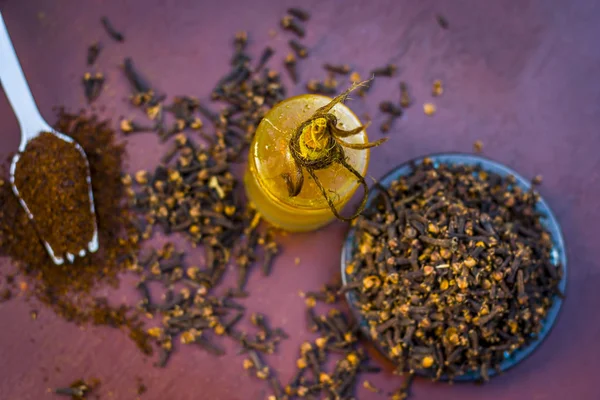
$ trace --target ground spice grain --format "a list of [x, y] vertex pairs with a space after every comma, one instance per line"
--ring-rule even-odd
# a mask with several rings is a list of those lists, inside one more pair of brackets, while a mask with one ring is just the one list
[[59, 109], [58, 120], [54, 128], [76, 140], [84, 150], [88, 159], [95, 203], [98, 229], [99, 251], [82, 258], [76, 258], [73, 264], [55, 265], [48, 255], [27, 216], [8, 184], [0, 185], [0, 255], [10, 257], [24, 279], [29, 283], [27, 293], [49, 307], [58, 315], [77, 324], [109, 325], [115, 327], [124, 327], [129, 330], [130, 336], [144, 353], [152, 353], [145, 334], [141, 329], [136, 314], [127, 308], [114, 308], [104, 299], [94, 297], [94, 290], [100, 286], [117, 286], [119, 273], [126, 269], [137, 250], [139, 238], [132, 223], [132, 217], [124, 205], [125, 187], [121, 181], [122, 166], [125, 155], [125, 144], [117, 142], [115, 133], [107, 122], [85, 114], [71, 114]]
[[15, 176], [15, 184], [19, 191], [19, 195], [33, 215], [33, 221], [40, 237], [49, 244], [57, 256], [62, 257], [67, 253], [75, 255], [83, 249], [87, 250], [88, 244], [93, 238], [95, 226], [87, 179], [88, 169], [86, 160], [74, 144], [63, 140], [52, 133], [45, 132], [29, 142], [16, 165]]

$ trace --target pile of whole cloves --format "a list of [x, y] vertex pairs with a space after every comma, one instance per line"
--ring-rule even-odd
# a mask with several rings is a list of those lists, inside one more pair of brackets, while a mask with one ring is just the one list
[[[160, 227], [164, 234], [182, 233], [194, 246], [202, 246], [204, 256], [198, 266], [187, 266], [184, 253], [177, 252], [171, 244], [158, 251], [150, 249], [139, 255], [134, 268], [141, 276], [138, 286], [142, 299], [140, 307], [153, 316], [160, 312], [164, 326], [152, 328], [148, 331], [158, 342], [162, 350], [158, 366], [164, 366], [172, 351], [174, 338], [179, 338], [182, 344], [195, 344], [216, 356], [224, 353], [217, 342], [209, 338], [209, 332], [219, 335], [227, 335], [236, 340], [248, 351], [252, 350], [271, 354], [275, 349], [275, 344], [286, 335], [279, 329], [276, 334], [264, 334], [256, 339], [250, 339], [247, 334], [234, 331], [235, 324], [244, 317], [244, 308], [232, 300], [237, 297], [246, 297], [245, 286], [249, 269], [262, 257], [262, 274], [269, 275], [271, 262], [278, 250], [270, 230], [258, 231], [259, 216], [236, 197], [236, 186], [238, 182], [231, 173], [230, 148], [223, 143], [199, 144], [183, 133], [179, 133], [153, 172], [139, 171], [132, 176], [125, 175], [122, 180], [129, 188], [130, 208], [138, 213], [137, 229], [141, 240], [150, 238], [156, 227]], [[233, 261], [238, 274], [237, 286], [221, 296], [211, 295], [211, 290], [220, 284], [227, 267]], [[152, 282], [159, 282], [163, 296], [162, 302], [157, 302], [152, 295]], [[184, 104], [189, 101], [182, 97], [175, 101]]]
[[[360, 373], [379, 372], [379, 368], [369, 364], [369, 359], [364, 349], [358, 346], [358, 326], [350, 322], [344, 313], [335, 308], [330, 309], [327, 313], [319, 315], [314, 311], [318, 301], [329, 305], [338, 301], [339, 285], [327, 284], [319, 291], [300, 293], [305, 298], [307, 321], [308, 326], [311, 331], [317, 333], [318, 337], [311, 342], [305, 342], [300, 347], [300, 356], [296, 362], [296, 372], [285, 388], [285, 394], [291, 398], [316, 398], [347, 399], [355, 395], [356, 387]], [[331, 366], [334, 358], [336, 362]]]
[[[247, 35], [242, 32], [235, 36], [231, 71], [218, 81], [212, 93], [212, 100], [221, 103], [220, 112], [214, 111], [192, 96], [176, 96], [170, 105], [165, 102], [165, 96], [158, 95], [134, 67], [131, 60], [125, 59], [124, 70], [133, 90], [130, 103], [143, 109], [151, 122], [147, 125], [127, 119], [121, 120], [121, 129], [126, 134], [148, 131], [156, 132], [163, 141], [170, 141], [166, 151], [153, 171], [142, 170], [121, 179], [128, 188], [129, 207], [139, 216], [136, 222], [138, 240], [148, 240], [158, 228], [166, 235], [179, 234], [203, 251], [203, 257], [190, 264], [185, 255], [169, 243], [159, 250], [146, 248], [137, 256], [132, 269], [140, 275], [137, 288], [141, 298], [139, 306], [150, 318], [159, 317], [162, 324], [148, 328], [147, 333], [155, 339], [160, 351], [156, 366], [164, 368], [177, 345], [194, 345], [215, 356], [225, 354], [220, 337], [227, 337], [236, 342], [247, 356], [244, 367], [268, 382], [277, 399], [283, 390], [276, 373], [265, 363], [264, 356], [276, 352], [278, 342], [288, 337], [282, 329], [271, 327], [265, 315], [254, 313], [249, 319], [259, 332], [252, 333], [237, 329], [239, 322], [247, 318], [245, 307], [235, 300], [248, 296], [245, 287], [249, 272], [257, 265], [264, 276], [270, 274], [272, 262], [279, 250], [272, 230], [259, 228], [260, 216], [239, 197], [238, 179], [231, 172], [233, 162], [239, 161], [244, 149], [250, 142], [259, 121], [272, 106], [284, 98], [285, 92], [278, 73], [265, 67], [274, 52], [267, 47], [254, 67], [247, 52]], [[222, 288], [223, 275], [232, 263], [238, 276], [235, 287]]]
[[[150, 239], [155, 226], [160, 226], [164, 234], [181, 233], [195, 246], [202, 245], [205, 253], [203, 270], [194, 276], [205, 276], [209, 288], [218, 284], [232, 258], [238, 267], [239, 275], [237, 290], [243, 292], [249, 266], [256, 261], [259, 248], [263, 254], [263, 275], [269, 275], [271, 261], [278, 251], [278, 247], [270, 230], [260, 232], [256, 229], [261, 217], [235, 197], [237, 181], [229, 170], [225, 150], [219, 152], [215, 147], [207, 149], [196, 144], [188, 137], [180, 133], [173, 143], [173, 148], [162, 158], [164, 164], [159, 164], [153, 172], [139, 171], [132, 177], [126, 174], [122, 181], [127, 184], [131, 208], [139, 214], [136, 225], [140, 239]], [[170, 272], [178, 266], [175, 260], [166, 267], [160, 268], [160, 273]], [[176, 158], [174, 165], [167, 163]]]
[[[171, 104], [164, 104], [165, 96], [157, 95], [134, 67], [130, 59], [125, 60], [124, 69], [133, 89], [131, 100], [132, 104], [143, 109], [152, 123], [148, 125], [127, 119], [121, 120], [121, 129], [125, 134], [154, 131], [158, 134], [162, 141], [166, 141], [172, 137], [187, 130], [197, 131], [199, 136], [215, 150], [222, 152], [223, 162], [239, 161], [252, 138], [258, 123], [272, 106], [285, 98], [285, 89], [281, 82], [279, 73], [264, 67], [273, 53], [268, 46], [255, 69], [250, 65], [251, 57], [246, 53], [247, 33], [239, 32], [234, 39], [235, 52], [231, 62], [232, 70], [219, 80], [212, 93], [212, 100], [223, 104], [220, 112], [216, 112], [193, 96], [176, 96]], [[207, 134], [205, 125], [200, 117], [210, 122], [214, 129], [214, 134]], [[168, 158], [178, 149], [174, 148], [164, 156]], [[172, 122], [167, 122], [166, 112], [172, 116]]]
[[[161, 316], [162, 325], [149, 328], [147, 333], [155, 339], [160, 348], [160, 354], [156, 366], [164, 368], [178, 341], [183, 345], [194, 345], [213, 355], [220, 356], [226, 353], [215, 337], [226, 336], [241, 344], [242, 352], [272, 354], [276, 349], [276, 345], [283, 339], [287, 338], [287, 334], [279, 328], [272, 329], [266, 321], [266, 317], [261, 314], [253, 314], [251, 320], [260, 330], [254, 335], [236, 330], [236, 326], [245, 316], [245, 307], [237, 302], [234, 298], [246, 296], [241, 290], [232, 289], [219, 296], [211, 294], [211, 289], [215, 283], [215, 270], [219, 276], [222, 267], [217, 267], [212, 270], [188, 265], [184, 253], [178, 252], [172, 243], [168, 243], [160, 250], [149, 249], [141, 253], [137, 261], [135, 271], [141, 276], [137, 286], [142, 300], [139, 305], [150, 317]], [[223, 265], [223, 260], [213, 259], [216, 264]], [[158, 286], [152, 291], [152, 286]]]
[[[378, 373], [382, 370], [372, 363], [367, 353], [358, 341], [359, 327], [356, 321], [351, 321], [345, 313], [336, 306], [342, 292], [341, 284], [327, 284], [317, 291], [301, 292], [300, 294], [305, 300], [307, 325], [310, 331], [318, 335], [314, 340], [302, 343], [299, 349], [300, 356], [296, 361], [296, 371], [284, 389], [284, 394], [275, 398], [280, 399], [288, 398], [313, 399], [321, 398], [332, 399], [355, 399], [358, 383], [362, 374]], [[392, 393], [388, 393], [390, 400], [403, 400], [408, 397], [413, 375], [409, 374], [403, 381], [399, 388]], [[362, 386], [371, 392], [383, 394], [383, 390], [376, 388], [369, 380], [364, 380]], [[329, 308], [326, 313], [318, 313], [316, 309], [319, 303]]]
[[478, 166], [435, 164], [429, 159], [424, 159], [411, 173], [394, 181], [388, 189], [381, 188], [373, 206], [355, 224], [356, 250], [346, 266], [349, 283], [342, 289], [350, 294], [351, 302], [366, 325], [369, 334], [397, 365], [399, 373], [418, 373], [438, 379], [443, 377], [451, 380], [467, 373], [476, 373], [486, 382], [492, 372], [500, 372], [500, 366], [510, 355], [534, 341], [541, 332], [545, 318], [556, 297], [561, 295], [558, 287], [562, 276], [562, 266], [553, 264], [551, 254], [553, 244], [549, 233], [540, 222], [540, 216], [535, 207], [539, 197], [534, 190], [525, 191], [519, 188], [512, 176], [504, 177], [484, 170]]

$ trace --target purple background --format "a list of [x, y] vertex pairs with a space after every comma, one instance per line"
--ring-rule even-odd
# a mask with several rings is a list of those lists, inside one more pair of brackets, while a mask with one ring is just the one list
[[[251, 52], [257, 57], [266, 42], [278, 50], [272, 65], [280, 67], [289, 35], [278, 30], [278, 21], [288, 6], [300, 4], [313, 12], [305, 41], [313, 55], [299, 67], [301, 80], [326, 77], [319, 65], [324, 62], [348, 62], [362, 72], [390, 61], [399, 64], [401, 79], [408, 81], [416, 103], [390, 133], [391, 142], [373, 151], [370, 174], [378, 178], [395, 165], [422, 154], [444, 151], [470, 151], [475, 139], [484, 142], [484, 154], [513, 168], [527, 177], [544, 174], [542, 192], [563, 226], [570, 266], [568, 296], [555, 329], [537, 352], [519, 366], [484, 387], [456, 384], [452, 386], [416, 379], [413, 399], [600, 399], [597, 374], [600, 369], [600, 318], [596, 310], [600, 300], [600, 269], [597, 252], [600, 222], [598, 215], [600, 151], [600, 3], [594, 0], [426, 1], [233, 1], [204, 2], [193, 0], [82, 1], [0, 0], [0, 6], [42, 115], [54, 122], [52, 107], [61, 104], [75, 110], [85, 104], [79, 79], [86, 70], [85, 49], [98, 38], [105, 44], [97, 67], [107, 75], [107, 87], [98, 104], [105, 105], [104, 116], [137, 116], [124, 99], [129, 89], [117, 66], [129, 55], [159, 89], [171, 95], [190, 94], [206, 98], [215, 82], [228, 67], [233, 32], [246, 28], [252, 37]], [[78, 377], [96, 376], [103, 381], [102, 399], [135, 399], [135, 376], [141, 376], [149, 389], [142, 399], [190, 399], [239, 400], [265, 398], [265, 384], [247, 376], [241, 368], [242, 357], [232, 352], [220, 359], [193, 349], [177, 352], [166, 370], [154, 369], [123, 333], [106, 328], [79, 329], [42, 308], [37, 321], [29, 319], [30, 305], [21, 298], [0, 305], [0, 400], [37, 400], [51, 397], [46, 388], [67, 384]], [[298, 344], [309, 337], [304, 324], [304, 304], [297, 291], [314, 289], [337, 274], [345, 226], [337, 222], [318, 232], [283, 237], [285, 249], [268, 280], [253, 274], [248, 285], [252, 295], [246, 303], [251, 310], [267, 312], [275, 326], [282, 326], [293, 335], [269, 361], [287, 382], [293, 370]], [[384, 120], [377, 110], [379, 100], [399, 98], [398, 80], [378, 80], [366, 100], [357, 99], [349, 104], [360, 115], [368, 111], [374, 118], [371, 138], [380, 137], [377, 127]], [[144, 135], [130, 139], [130, 172], [154, 165], [162, 149], [154, 135]], [[0, 158], [17, 148], [19, 138], [18, 126], [4, 96], [0, 96]], [[105, 13], [126, 36], [124, 45], [108, 41], [97, 19]], [[400, 380], [388, 373], [371, 378], [375, 385], [391, 391]], [[436, 100], [430, 97], [431, 81], [442, 79], [446, 93]], [[424, 116], [421, 104], [434, 100], [439, 109], [434, 117]], [[124, 286], [113, 298], [134, 301], [136, 295]], [[434, 21], [439, 12], [451, 23], [445, 32]], [[361, 389], [359, 399], [384, 398]], [[0, 259], [0, 269], [7, 270], [10, 262]], [[277, 38], [269, 38], [268, 31], [276, 28]], [[301, 86], [290, 93], [302, 93]]]

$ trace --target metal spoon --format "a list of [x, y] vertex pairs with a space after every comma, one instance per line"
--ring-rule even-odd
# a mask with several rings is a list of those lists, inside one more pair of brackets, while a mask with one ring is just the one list
[[55, 253], [50, 244], [41, 238], [46, 249], [55, 264], [59, 265], [64, 263], [64, 257], [72, 263], [77, 255], [83, 258], [88, 252], [94, 252], [99, 248], [97, 228], [89, 167], [86, 155], [81, 146], [71, 138], [54, 130], [42, 117], [36, 105], [18, 60], [1, 13], [0, 14], [0, 82], [15, 113], [21, 129], [21, 140], [18, 153], [13, 157], [10, 168], [10, 180], [13, 191], [31, 220], [36, 220], [19, 194], [19, 191], [15, 184], [15, 171], [20, 155], [25, 149], [28, 142], [43, 132], [47, 132], [53, 134], [58, 138], [73, 145], [82, 155], [86, 163], [88, 173], [85, 178], [88, 184], [91, 213], [94, 219], [93, 223], [94, 229], [93, 236], [86, 249], [82, 249], [76, 254], [67, 253], [63, 256]]

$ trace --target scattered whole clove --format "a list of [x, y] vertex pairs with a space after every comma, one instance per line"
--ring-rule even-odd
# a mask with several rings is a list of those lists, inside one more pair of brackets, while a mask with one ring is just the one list
[[432, 96], [437, 97], [441, 96], [442, 95], [444, 90], [442, 84], [441, 80], [436, 80], [433, 82], [432, 89]]
[[246, 49], [248, 40], [248, 35], [246, 31], [240, 31], [235, 34], [234, 39], [234, 46], [236, 53], [244, 51]]
[[308, 21], [310, 18], [310, 13], [307, 11], [303, 9], [292, 7], [293, 8], [288, 8], [287, 12], [294, 17], [295, 17], [302, 21]]
[[96, 379], [91, 379], [88, 383], [81, 379], [79, 379], [67, 387], [63, 387], [54, 389], [54, 394], [61, 396], [68, 396], [76, 400], [82, 400], [86, 398], [90, 393], [100, 385], [100, 381]]
[[297, 57], [301, 58], [305, 58], [308, 57], [308, 51], [306, 47], [295, 39], [291, 39], [288, 43], [295, 53]]
[[91, 103], [95, 101], [99, 96], [102, 90], [105, 81], [103, 73], [97, 73], [93, 75], [90, 73], [85, 73], [82, 79], [82, 83], [84, 88], [84, 94], [88, 102]]
[[88, 66], [92, 66], [96, 61], [102, 49], [102, 45], [98, 42], [96, 42], [94, 43], [88, 47], [87, 52], [87, 56], [86, 60]]
[[448, 29], [449, 28], [449, 24], [446, 18], [440, 14], [439, 14], [435, 16], [439, 26], [444, 29]]
[[390, 101], [384, 101], [379, 104], [380, 111], [390, 115], [382, 124], [380, 128], [382, 133], [387, 133], [390, 131], [395, 120], [403, 115], [403, 110], [397, 105]]
[[384, 101], [379, 104], [379, 107], [380, 111], [389, 114], [393, 116], [398, 117], [402, 116], [403, 112], [401, 108], [392, 102], [390, 101]]
[[306, 84], [306, 88], [309, 92], [318, 94], [329, 95], [333, 95], [336, 93], [336, 89], [330, 85], [327, 85], [323, 82], [316, 80], [311, 80]]
[[273, 49], [269, 46], [267, 46], [263, 51], [259, 59], [258, 65], [256, 66], [255, 71], [256, 72], [260, 71], [274, 54], [275, 53]]
[[384, 121], [380, 127], [380, 131], [383, 133], [388, 133], [391, 129], [393, 124], [398, 117], [393, 115], [391, 115]]
[[104, 16], [101, 18], [101, 22], [105, 30], [110, 37], [114, 40], [118, 42], [124, 42], [125, 39], [123, 34], [117, 31], [113, 26], [108, 17]]
[[126, 134], [141, 132], [149, 132], [154, 131], [155, 127], [141, 125], [129, 119], [122, 119], [120, 122], [120, 128], [123, 133]]
[[437, 110], [437, 106], [436, 108], [435, 104], [431, 103], [427, 102], [429, 103], [424, 103], [423, 108], [425, 115], [429, 116], [433, 116]]
[[397, 70], [397, 66], [394, 64], [386, 64], [388, 65], [378, 68], [377, 68], [371, 71], [371, 75], [377, 77], [392, 77], [396, 74]]
[[408, 108], [412, 103], [412, 101], [408, 91], [408, 87], [406, 83], [404, 82], [400, 82], [400, 106], [403, 108]]
[[281, 25], [283, 29], [288, 30], [294, 33], [299, 37], [302, 38], [305, 36], [305, 32], [304, 28], [300, 25], [296, 19], [291, 16], [288, 15], [283, 17], [281, 21]]
[[295, 56], [291, 53], [289, 53], [286, 57], [284, 61], [284, 63], [285, 67], [289, 74], [290, 78], [294, 84], [297, 84], [298, 80], [297, 69], [297, 64]]
[[126, 76], [132, 87], [136, 93], [146, 93], [150, 91], [150, 87], [146, 81], [140, 75], [135, 69], [133, 65], [131, 58], [127, 57], [124, 61], [123, 68]]
[[334, 65], [334, 64], [325, 63], [323, 66], [324, 69], [330, 72], [335, 74], [346, 75], [350, 74], [351, 70], [351, 68], [349, 65], [345, 64]]

